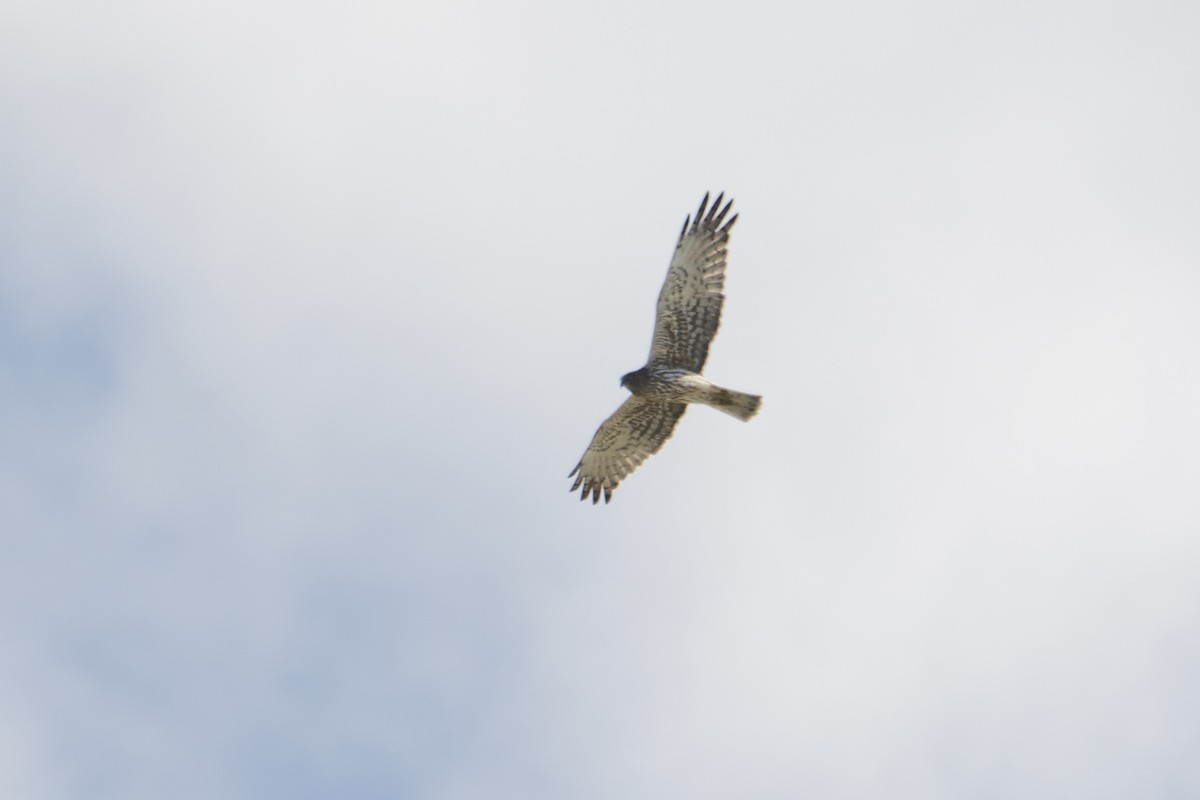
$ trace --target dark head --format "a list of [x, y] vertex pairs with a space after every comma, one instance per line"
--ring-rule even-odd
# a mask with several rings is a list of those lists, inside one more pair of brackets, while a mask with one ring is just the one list
[[646, 385], [647, 381], [647, 376], [646, 367], [640, 369], [626, 374], [621, 379], [621, 385], [634, 393]]

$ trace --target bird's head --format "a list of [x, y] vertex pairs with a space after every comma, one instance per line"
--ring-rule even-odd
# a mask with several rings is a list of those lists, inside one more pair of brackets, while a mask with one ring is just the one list
[[643, 368], [626, 374], [621, 378], [621, 385], [632, 392], [636, 392], [640, 388], [645, 385], [646, 380], [646, 370], [644, 366]]

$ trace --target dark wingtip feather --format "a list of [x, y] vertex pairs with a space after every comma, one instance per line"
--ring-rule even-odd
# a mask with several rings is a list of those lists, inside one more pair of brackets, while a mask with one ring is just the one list
[[722, 190], [718, 195], [712, 206], [708, 216], [708, 221], [712, 221], [716, 216], [719, 209], [724, 198], [724, 193]]
[[709, 215], [713, 217], [712, 224], [714, 228], [719, 228], [721, 225], [724, 218], [728, 213], [732, 206], [733, 200], [731, 197], [722, 209], [721, 207], [718, 213], [717, 206], [714, 206], [714, 214]]
[[695, 228], [698, 229], [704, 218], [705, 211], [708, 205], [710, 196], [708, 192], [706, 192], [695, 215]]

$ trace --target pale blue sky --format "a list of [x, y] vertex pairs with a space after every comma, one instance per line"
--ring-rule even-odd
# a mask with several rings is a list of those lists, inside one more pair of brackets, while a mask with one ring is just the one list
[[[1200, 502], [1200, 105], [1200, 10], [1172, 3], [612, 4], [586, 11], [549, 3], [217, 3], [194, 4], [12, 2], [0, 8], [0, 688], [0, 797], [58, 800], [240, 798], [1054, 798], [1187, 797], [1200, 793]], [[747, 426], [704, 408], [690, 410], [670, 443], [600, 508], [579, 504], [566, 477], [597, 426], [624, 398], [618, 377], [645, 360], [655, 300], [679, 226], [706, 190], [730, 192], [742, 216], [732, 239], [726, 313], [706, 371], [718, 383], [765, 395], [763, 412]]]

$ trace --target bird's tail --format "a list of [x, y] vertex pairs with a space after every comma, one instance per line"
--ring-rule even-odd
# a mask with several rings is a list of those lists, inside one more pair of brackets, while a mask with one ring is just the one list
[[703, 402], [721, 411], [744, 421], [751, 419], [759, 410], [762, 398], [759, 396], [726, 389], [714, 385]]

